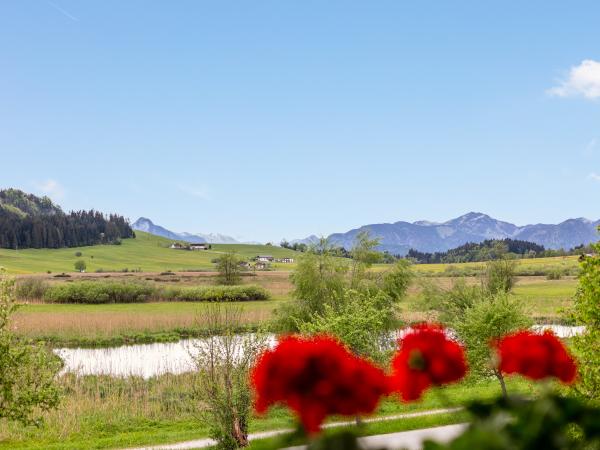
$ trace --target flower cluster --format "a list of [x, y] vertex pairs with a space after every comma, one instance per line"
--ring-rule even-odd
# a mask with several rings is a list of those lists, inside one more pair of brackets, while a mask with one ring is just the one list
[[372, 413], [376, 408], [381, 397], [389, 392], [389, 380], [383, 371], [369, 362], [352, 354], [335, 339], [325, 336], [306, 338], [290, 336], [281, 339], [276, 347], [263, 353], [251, 373], [251, 380], [257, 394], [255, 405], [257, 412], [262, 413], [275, 403], [285, 404], [297, 414], [307, 432], [317, 432], [327, 415], [352, 415]]
[[574, 381], [577, 371], [575, 362], [562, 343], [551, 331], [545, 331], [542, 335], [529, 331], [520, 331], [499, 340], [497, 347], [500, 361], [499, 369], [506, 374], [517, 373], [535, 380], [551, 377], [555, 377], [565, 383], [570, 383]]
[[448, 338], [445, 331], [441, 326], [423, 324], [415, 327], [399, 341], [400, 348], [392, 360], [394, 389], [399, 392], [403, 400], [410, 401], [419, 399], [424, 391], [433, 386], [446, 384], [458, 381], [465, 376], [467, 369], [463, 348], [456, 342]]

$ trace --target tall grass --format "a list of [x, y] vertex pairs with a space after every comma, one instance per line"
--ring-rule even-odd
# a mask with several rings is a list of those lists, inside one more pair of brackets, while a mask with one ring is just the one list
[[[153, 342], [171, 342], [187, 337], [203, 336], [209, 332], [207, 324], [200, 305], [192, 303], [182, 303], [171, 302], [165, 303], [102, 305], [29, 305], [19, 310], [13, 317], [12, 326], [15, 332], [20, 336], [39, 341], [44, 341], [53, 346], [75, 346], [92, 347]], [[241, 314], [241, 325], [249, 330], [269, 320], [272, 316], [272, 310], [281, 302], [254, 302], [244, 307]]]
[[17, 280], [15, 288], [15, 293], [17, 297], [21, 300], [36, 300], [44, 297], [45, 294], [49, 287], [49, 284], [44, 280], [40, 278], [34, 277], [28, 278], [21, 278]]
[[[78, 377], [71, 374], [62, 375], [58, 380], [64, 394], [59, 409], [44, 414], [45, 423], [41, 428], [25, 427], [12, 423], [0, 422], [0, 449], [41, 449], [124, 448], [147, 444], [156, 444], [208, 437], [208, 425], [198, 418], [204, 405], [195, 397], [196, 372], [177, 375], [168, 374], [148, 379], [137, 377], [84, 376]], [[500, 393], [498, 383], [494, 380], [484, 380], [477, 383], [463, 382], [440, 389], [442, 395], [435, 389], [427, 393], [422, 401], [406, 404], [392, 397], [382, 403], [376, 414], [386, 416], [396, 414], [463, 405], [475, 398], [482, 399], [496, 397]], [[295, 421], [283, 408], [273, 408], [267, 415], [254, 417], [250, 424], [251, 432], [295, 427]], [[536, 386], [518, 379], [509, 379], [508, 385], [511, 392], [535, 394]], [[388, 432], [397, 430], [392, 427]], [[431, 426], [439, 424], [434, 421]]]

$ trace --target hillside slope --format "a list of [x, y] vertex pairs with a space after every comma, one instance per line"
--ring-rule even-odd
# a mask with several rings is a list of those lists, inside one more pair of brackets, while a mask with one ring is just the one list
[[65, 213], [47, 197], [40, 197], [15, 189], [0, 190], [0, 248], [16, 249], [31, 248], [55, 248], [85, 246], [103, 243], [120, 243], [121, 239], [131, 238], [135, 236], [133, 231], [124, 217], [114, 214], [106, 215], [94, 210]]
[[[135, 270], [140, 269], [144, 271], [214, 270], [214, 265], [211, 261], [224, 252], [234, 250], [245, 260], [263, 253], [277, 257], [297, 257], [298, 253], [291, 250], [272, 246], [236, 244], [213, 244], [210, 251], [190, 251], [170, 249], [171, 240], [138, 231], [136, 239], [123, 240], [122, 245], [102, 245], [74, 248], [52, 249], [32, 249], [18, 250], [0, 249], [0, 267], [5, 267], [9, 273], [59, 272], [73, 272], [75, 260], [82, 259], [86, 262], [88, 273], [101, 269], [105, 271]], [[275, 263], [275, 267], [288, 268], [293, 266], [283, 264], [279, 266]], [[75, 256], [76, 252], [82, 252], [81, 257]]]

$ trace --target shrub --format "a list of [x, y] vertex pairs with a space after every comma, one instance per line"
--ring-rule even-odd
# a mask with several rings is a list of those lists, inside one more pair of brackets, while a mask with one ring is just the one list
[[506, 259], [500, 259], [502, 260], [488, 261], [486, 264], [486, 269], [483, 278], [483, 283], [487, 291], [491, 294], [495, 294], [503, 292], [507, 293], [511, 291], [516, 283], [516, 269], [518, 262], [514, 260]]
[[237, 302], [261, 300], [266, 300], [270, 298], [269, 292], [261, 287], [252, 285], [238, 286], [209, 286], [185, 288], [176, 288], [158, 289], [147, 283], [133, 282], [101, 281], [76, 281], [71, 283], [66, 283], [52, 286], [47, 289], [43, 298], [46, 302], [65, 303], [101, 304], [108, 303], [138, 303], [153, 300], [204, 302]]
[[40, 425], [42, 421], [42, 413], [57, 407], [60, 397], [60, 391], [55, 383], [61, 364], [58, 359], [41, 344], [31, 344], [15, 337], [9, 326], [11, 316], [18, 308], [15, 302], [13, 280], [4, 278], [0, 269], [0, 393], [0, 420], [4, 423], [4, 419], [20, 422], [24, 425]]
[[560, 280], [562, 277], [562, 273], [560, 270], [556, 269], [551, 271], [546, 275], [546, 278], [549, 280]]
[[79, 258], [80, 257], [82, 256], [82, 252], [81, 251], [77, 251], [76, 253], [75, 251], [75, 256]]
[[27, 300], [42, 299], [45, 293], [48, 288], [48, 283], [42, 279], [38, 278], [23, 278], [16, 281], [15, 293], [17, 298], [21, 300]]
[[79, 260], [74, 263], [74, 267], [76, 271], [81, 272], [85, 271], [87, 267], [86, 262], [82, 260]]
[[137, 283], [101, 282], [85, 281], [66, 284], [61, 284], [50, 287], [46, 292], [44, 298], [46, 301], [58, 303], [84, 303], [91, 304], [114, 303], [128, 303], [145, 302], [153, 295], [154, 289], [149, 285]]
[[247, 301], [266, 300], [270, 298], [269, 292], [265, 289], [261, 287], [252, 285], [247, 285], [243, 286], [208, 286], [178, 289], [174, 288], [167, 289], [160, 294], [160, 297], [165, 300], [176, 301], [233, 302], [240, 301]]

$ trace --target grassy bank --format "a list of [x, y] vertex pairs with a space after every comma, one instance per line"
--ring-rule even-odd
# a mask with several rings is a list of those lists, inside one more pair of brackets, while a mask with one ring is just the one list
[[[195, 379], [193, 374], [167, 375], [147, 380], [139, 378], [83, 377], [63, 376], [60, 380], [65, 396], [59, 410], [45, 414], [45, 423], [40, 429], [4, 423], [0, 428], [0, 448], [23, 449], [50, 449], [59, 450], [86, 448], [117, 448], [148, 444], [158, 444], [207, 437], [208, 427], [198, 414], [201, 405], [194, 396], [193, 387]], [[473, 384], [466, 382], [429, 392], [421, 402], [406, 404], [393, 399], [385, 400], [376, 415], [384, 416], [454, 406], [461, 406], [474, 398], [491, 398], [499, 394], [499, 386], [494, 380]], [[366, 426], [366, 432], [387, 432], [403, 430], [418, 425], [433, 426], [453, 421], [446, 415], [438, 415], [425, 418], [398, 420]], [[265, 416], [257, 417], [251, 423], [251, 432], [288, 428], [294, 427], [294, 420], [287, 411], [281, 408], [275, 408]], [[519, 379], [510, 379], [508, 388], [515, 392], [531, 393], [532, 385]], [[455, 418], [463, 420], [460, 415], [454, 414]]]

